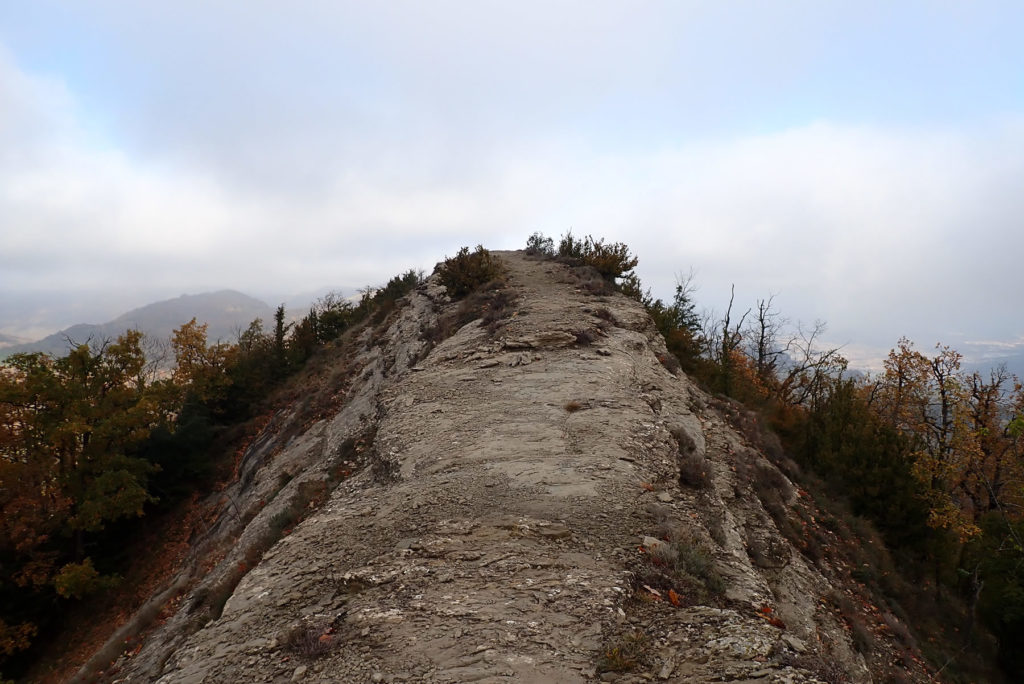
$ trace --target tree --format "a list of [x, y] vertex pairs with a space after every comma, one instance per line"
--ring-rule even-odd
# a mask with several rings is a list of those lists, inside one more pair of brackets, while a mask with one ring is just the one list
[[751, 309], [744, 312], [734, 327], [731, 321], [736, 287], [732, 284], [729, 303], [723, 318], [719, 321], [710, 320], [705, 337], [709, 342], [708, 352], [718, 368], [717, 386], [726, 395], [732, 396], [736, 388], [736, 375], [743, 370], [744, 358], [741, 349], [744, 322]]
[[275, 368], [278, 375], [284, 375], [287, 371], [286, 341], [286, 334], [291, 327], [291, 324], [285, 324], [285, 308], [282, 303], [275, 311], [275, 324], [273, 340], [273, 352], [275, 363]]
[[950, 529], [964, 541], [980, 533], [977, 523], [979, 517], [998, 504], [998, 490], [992, 487], [994, 477], [1002, 481], [1008, 472], [1006, 460], [995, 455], [1009, 453], [998, 446], [996, 435], [1005, 434], [999, 401], [1006, 378], [996, 375], [989, 384], [976, 377], [968, 377], [960, 371], [962, 356], [948, 346], [936, 345], [937, 353], [931, 358], [914, 349], [910, 340], [902, 338], [884, 363], [884, 372], [875, 382], [871, 398], [873, 409], [891, 424], [915, 440], [915, 473], [928, 490], [931, 506], [931, 521], [934, 526]]
[[767, 299], [757, 300], [756, 312], [747, 333], [751, 348], [749, 353], [754, 362], [757, 374], [766, 383], [772, 383], [776, 378], [780, 360], [784, 360], [791, 346], [791, 341], [780, 343], [780, 336], [787, 322], [774, 307], [775, 294], [771, 294]]
[[865, 388], [853, 379], [834, 377], [828, 381], [828, 386], [807, 409], [796, 453], [802, 463], [813, 468], [849, 500], [855, 514], [871, 519], [893, 548], [922, 548], [928, 536], [926, 527], [928, 508], [920, 494], [921, 488], [913, 473], [913, 449], [909, 439], [879, 418], [870, 408], [865, 399]]
[[968, 507], [974, 521], [989, 513], [1000, 513], [1004, 518], [1019, 517], [1022, 512], [1022, 484], [1024, 480], [1024, 461], [1022, 451], [1024, 392], [1021, 383], [1013, 378], [1003, 366], [990, 371], [987, 379], [978, 371], [964, 378], [965, 392], [964, 400], [956, 409], [954, 416], [956, 441], [954, 446], [961, 452], [964, 463], [963, 478], [956, 484]]
[[223, 400], [230, 383], [230, 376], [225, 372], [231, 363], [234, 352], [231, 346], [223, 343], [209, 345], [207, 339], [207, 324], [198, 324], [194, 317], [189, 322], [174, 330], [171, 342], [175, 360], [175, 369], [172, 376], [175, 386], [201, 402], [208, 403]]
[[147, 373], [141, 333], [130, 330], [112, 343], [78, 345], [64, 358], [56, 359], [40, 353], [15, 355], [0, 367], [0, 602], [0, 651], [24, 647], [34, 630], [32, 620], [47, 600], [26, 598], [35, 593], [77, 597], [103, 586], [105, 581], [88, 556], [87, 537], [102, 531], [109, 522], [142, 515], [145, 505], [154, 499], [146, 487], [154, 466], [135, 454], [154, 428], [170, 423], [173, 407], [164, 381], [151, 381]]

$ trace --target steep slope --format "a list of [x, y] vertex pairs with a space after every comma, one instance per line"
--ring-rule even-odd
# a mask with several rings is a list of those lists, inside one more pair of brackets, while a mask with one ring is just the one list
[[[219, 518], [196, 540], [193, 560], [142, 613], [163, 618], [137, 653], [120, 659], [111, 677], [121, 682], [384, 681], [433, 682], [492, 681], [556, 682], [609, 681], [870, 681], [879, 676], [852, 646], [848, 630], [823, 597], [841, 589], [784, 538], [755, 490], [769, 482], [772, 500], [793, 506], [801, 495], [782, 474], [733, 428], [702, 390], [663, 367], [664, 346], [642, 306], [620, 295], [596, 296], [579, 287], [569, 267], [512, 253], [500, 253], [517, 301], [512, 315], [495, 334], [475, 321], [433, 347], [426, 341], [452, 306], [434, 281], [417, 291], [384, 330], [366, 332], [359, 355], [346, 361], [352, 380], [338, 380], [339, 409], [307, 426], [300, 406], [278, 416], [246, 452]], [[708, 482], [680, 485], [680, 462], [707, 467]], [[309, 515], [262, 554], [297, 504]], [[96, 662], [117, 654], [125, 640], [121, 632]]]

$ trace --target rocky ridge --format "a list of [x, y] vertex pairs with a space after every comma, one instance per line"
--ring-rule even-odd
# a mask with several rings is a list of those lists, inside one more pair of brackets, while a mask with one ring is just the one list
[[[136, 654], [121, 657], [109, 677], [116, 682], [404, 682], [872, 681], [879, 676], [851, 642], [848, 628], [823, 597], [842, 588], [787, 540], [751, 483], [759, 472], [785, 506], [797, 505], [802, 493], [728, 421], [717, 401], [665, 366], [665, 345], [641, 305], [621, 295], [595, 295], [579, 287], [570, 267], [516, 253], [500, 253], [516, 303], [496, 333], [475, 320], [433, 346], [430, 333], [454, 306], [432, 278], [381, 329], [366, 331], [339, 409], [299, 431], [299, 406], [278, 416], [246, 452], [223, 513], [196, 543], [192, 561], [143, 612], [162, 617]], [[305, 505], [302, 521], [267, 549], [267, 541], [295, 502]], [[703, 463], [708, 482], [692, 487], [679, 482], [683, 457]]]

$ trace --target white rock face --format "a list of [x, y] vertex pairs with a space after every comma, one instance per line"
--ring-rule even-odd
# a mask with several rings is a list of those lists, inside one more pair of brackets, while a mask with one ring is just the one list
[[[196, 566], [183, 569], [193, 588], [166, 622], [152, 632], [140, 654], [121, 661], [117, 681], [174, 683], [283, 682], [402, 682], [771, 681], [817, 681], [816, 663], [838, 663], [854, 682], [872, 678], [835, 617], [819, 600], [831, 586], [779, 533], [736, 465], [741, 460], [774, 469], [711, 408], [711, 400], [683, 376], [672, 376], [658, 360], [665, 346], [640, 305], [618, 294], [600, 298], [575, 288], [567, 266], [501, 252], [517, 301], [505, 326], [492, 335], [473, 322], [429, 351], [421, 335], [450, 303], [435, 283], [417, 292], [379, 340], [368, 339], [355, 363], [360, 369], [336, 412], [297, 431], [298, 411], [278, 417], [244, 457], [239, 480], [227, 493], [231, 506], [196, 547]], [[203, 597], [228, 580], [303, 484], [322, 481], [359, 434], [366, 442], [351, 475], [242, 577], [219, 613]], [[679, 584], [644, 587], [648, 571], [660, 572], [654, 548], [667, 539], [704, 548], [724, 581], [724, 596], [710, 598]], [[686, 449], [710, 460], [711, 483], [699, 490], [679, 485], [680, 440], [672, 434], [690, 437]], [[614, 673], [609, 652], [629, 642], [637, 648], [632, 665]], [[224, 557], [209, 574], [201, 574], [202, 559]], [[751, 562], [751, 539], [771, 550]], [[579, 331], [590, 331], [593, 342], [579, 345]], [[310, 637], [305, 649], [295, 645], [297, 635]]]

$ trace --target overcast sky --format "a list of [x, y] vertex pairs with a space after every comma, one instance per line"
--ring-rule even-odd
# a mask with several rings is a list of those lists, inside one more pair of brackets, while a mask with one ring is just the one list
[[857, 348], [888, 348], [904, 333], [920, 343], [1024, 339], [1021, 268], [1024, 251], [1024, 5], [1018, 2], [599, 2], [337, 2], [54, 2], [0, 2], [0, 299], [0, 331], [27, 332], [14, 301], [59, 307], [54, 299], [114, 309], [208, 289], [234, 288], [269, 299], [318, 288], [378, 283], [408, 267], [427, 268], [465, 244], [518, 249], [535, 229], [556, 236], [568, 229], [628, 242], [640, 259], [640, 276], [658, 295], [670, 295], [676, 273], [696, 269], [700, 304], [721, 309], [734, 282], [740, 307], [770, 293], [792, 319], [828, 321], [832, 340]]

